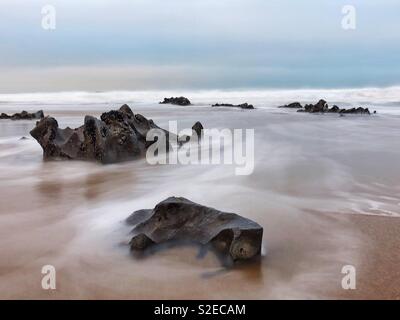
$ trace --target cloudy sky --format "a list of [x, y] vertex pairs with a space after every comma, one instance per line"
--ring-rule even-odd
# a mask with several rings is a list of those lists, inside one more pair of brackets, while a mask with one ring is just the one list
[[[207, 89], [214, 88], [263, 88], [276, 87], [293, 88], [316, 87], [321, 88], [342, 87], [388, 86], [400, 83], [400, 1], [396, 0], [269, 0], [84, 0], [0, 0], [0, 92], [9, 92], [71, 90], [131, 90], [181, 88]], [[56, 10], [56, 30], [42, 29], [42, 8], [46, 5], [53, 5]], [[342, 23], [344, 5], [353, 5], [356, 10], [356, 30], [343, 30]]]

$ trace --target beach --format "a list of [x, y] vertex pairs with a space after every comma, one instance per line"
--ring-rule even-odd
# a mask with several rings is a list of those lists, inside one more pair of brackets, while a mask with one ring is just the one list
[[[182, 92], [192, 100], [193, 106], [158, 105], [164, 96], [175, 96], [177, 92], [91, 92], [0, 95], [1, 112], [36, 111], [40, 109], [57, 119], [60, 127], [79, 127], [87, 114], [98, 117], [104, 112], [129, 104], [134, 112], [151, 119], [162, 128], [168, 128], [169, 121], [176, 120], [180, 129], [189, 128], [198, 120], [206, 128], [255, 129], [254, 172], [250, 175], [235, 175], [235, 165], [149, 165], [145, 159], [109, 165], [78, 161], [43, 161], [41, 147], [29, 134], [36, 121], [0, 120], [0, 299], [7, 299], [195, 299], [399, 299], [400, 227], [400, 98], [397, 87], [381, 89], [226, 91]], [[201, 259], [195, 246], [173, 247], [142, 259], [136, 259], [130, 254], [128, 244], [130, 227], [123, 221], [135, 210], [150, 208], [170, 196], [181, 196], [216, 209], [237, 213], [258, 222], [264, 229], [261, 260], [229, 269], [223, 268], [211, 251]], [[339, 116], [335, 114], [304, 114], [276, 108], [289, 102], [315, 103], [321, 98], [344, 107], [363, 106], [378, 114]], [[354, 291], [341, 289], [342, 269], [347, 264], [357, 269], [357, 287]], [[57, 270], [57, 290], [43, 290], [41, 268], [52, 264]], [[210, 107], [215, 103], [245, 103], [253, 103], [255, 110]]]

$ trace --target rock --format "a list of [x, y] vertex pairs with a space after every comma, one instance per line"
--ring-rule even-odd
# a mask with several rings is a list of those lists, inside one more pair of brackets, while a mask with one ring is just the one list
[[[370, 112], [368, 108], [363, 108], [361, 107], [357, 108], [345, 109], [341, 109], [337, 106], [335, 105], [331, 108], [330, 108], [325, 100], [321, 99], [322, 100], [319, 100], [317, 104], [313, 105], [314, 104], [307, 104], [302, 108], [298, 109], [297, 112], [319, 113], [339, 113], [340, 115], [349, 114], [370, 114]], [[290, 105], [294, 106], [290, 108], [295, 108], [295, 106], [299, 106], [297, 102], [294, 102], [294, 103], [286, 106], [282, 106], [278, 108], [281, 108], [288, 107], [288, 109]]]
[[303, 108], [301, 104], [298, 102], [294, 102], [286, 105], [280, 106], [277, 108], [290, 108], [301, 109]]
[[260, 255], [263, 233], [263, 229], [260, 225], [253, 221], [233, 213], [224, 212], [192, 202], [184, 198], [170, 197], [156, 205], [155, 209], [146, 209], [135, 212], [126, 220], [129, 224], [134, 225], [132, 232], [133, 236], [130, 242], [131, 251], [141, 251], [153, 245], [172, 241], [193, 242], [203, 245], [212, 244], [217, 251], [225, 254], [231, 257], [233, 261], [250, 259]]
[[370, 115], [370, 112], [368, 108], [364, 108], [360, 107], [359, 108], [343, 109], [338, 112], [341, 114], [366, 114]]
[[146, 135], [152, 129], [158, 129], [165, 132], [167, 140], [171, 133], [165, 130], [160, 128], [152, 121], [139, 114], [134, 114], [128, 105], [124, 105], [118, 110], [113, 110], [102, 114], [100, 120], [91, 116], [85, 116], [84, 121], [84, 125], [75, 129], [68, 128], [60, 129], [57, 120], [51, 117], [46, 117], [37, 122], [35, 127], [30, 133], [39, 143], [43, 149], [43, 155], [44, 159], [64, 159], [97, 161], [103, 163], [114, 163], [138, 158], [144, 156], [147, 149], [155, 141], [146, 141]]
[[328, 111], [328, 106], [325, 100], [321, 99], [322, 100], [319, 100], [317, 104], [314, 105], [310, 104], [305, 105], [305, 107], [304, 107], [306, 112], [315, 113], [325, 112]]
[[12, 115], [8, 115], [4, 113], [1, 113], [0, 118], [1, 119], [21, 120], [29, 120], [40, 119], [44, 118], [44, 114], [42, 110], [40, 110], [34, 113], [28, 113], [27, 111], [23, 111], [20, 113], [16, 113]]
[[336, 113], [340, 112], [340, 108], [338, 106], [334, 105], [333, 107], [327, 110], [327, 112], [332, 113]]
[[170, 104], [184, 106], [191, 105], [191, 104], [190, 100], [184, 97], [173, 97], [169, 98], [164, 98], [164, 100], [159, 104]]
[[232, 107], [244, 109], [255, 109], [253, 105], [246, 103], [236, 105], [223, 103], [221, 104], [217, 103], [217, 104], [212, 105], [212, 107]]
[[199, 122], [197, 122], [193, 125], [192, 130], [193, 131], [197, 134], [198, 140], [202, 140], [201, 139], [203, 136], [203, 129], [204, 129], [202, 124]]

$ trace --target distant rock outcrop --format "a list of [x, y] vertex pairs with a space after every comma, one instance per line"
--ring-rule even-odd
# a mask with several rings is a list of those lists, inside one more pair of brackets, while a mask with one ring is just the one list
[[224, 212], [192, 202], [187, 199], [183, 198], [170, 197], [156, 205], [155, 209], [147, 209], [136, 211], [127, 219], [127, 223], [134, 226], [132, 232], [133, 236], [130, 242], [131, 250], [136, 251], [141, 251], [153, 245], [171, 241], [194, 242], [203, 245], [212, 244], [215, 249], [230, 256], [234, 261], [250, 259], [260, 255], [263, 233], [263, 229], [258, 223], [233, 213]]
[[39, 143], [42, 146], [44, 159], [59, 159], [88, 160], [97, 161], [103, 163], [114, 163], [138, 158], [145, 155], [146, 150], [155, 141], [146, 141], [146, 135], [152, 129], [158, 129], [164, 131], [167, 140], [172, 133], [160, 128], [152, 121], [139, 114], [134, 114], [128, 105], [124, 105], [118, 110], [113, 110], [102, 114], [100, 119], [90, 116], [85, 116], [84, 121], [84, 125], [75, 129], [68, 128], [60, 129], [57, 120], [51, 117], [46, 117], [37, 122], [35, 127], [30, 133]]
[[335, 105], [330, 108], [325, 100], [321, 99], [315, 104], [307, 104], [303, 107], [299, 102], [295, 102], [287, 105], [280, 106], [279, 108], [287, 108], [298, 109], [297, 112], [320, 113], [329, 113], [350, 114], [365, 114], [370, 115], [370, 112], [368, 108], [362, 108], [362, 107], [347, 109], [342, 109]]
[[184, 106], [191, 105], [191, 104], [190, 100], [184, 97], [173, 97], [169, 98], [164, 98], [164, 100], [159, 104], [170, 104]]
[[232, 104], [223, 103], [221, 104], [217, 103], [217, 104], [212, 105], [212, 107], [231, 107], [245, 109], [255, 109], [253, 105], [251, 104], [245, 103], [236, 105]]
[[12, 115], [9, 115], [5, 113], [1, 113], [0, 115], [0, 119], [20, 120], [31, 120], [40, 119], [44, 118], [44, 114], [42, 110], [39, 110], [39, 111], [32, 113], [26, 112], [28, 111], [23, 111], [19, 113], [16, 113]]
[[302, 108], [302, 105], [298, 102], [294, 102], [286, 105], [280, 106], [277, 108], [293, 108], [298, 109]]

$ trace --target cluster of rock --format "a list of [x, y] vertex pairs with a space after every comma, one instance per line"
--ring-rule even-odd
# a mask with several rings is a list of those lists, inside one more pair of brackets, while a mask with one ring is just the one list
[[32, 113], [26, 112], [28, 111], [23, 111], [19, 113], [16, 113], [12, 115], [9, 115], [5, 113], [1, 113], [0, 115], [0, 119], [22, 120], [31, 120], [40, 119], [44, 118], [44, 114], [42, 110], [39, 110], [39, 111]]
[[191, 103], [189, 99], [185, 97], [181, 96], [183, 97], [178, 97], [164, 98], [164, 100], [159, 104], [170, 104], [184, 106], [191, 105]]
[[127, 220], [127, 223], [134, 226], [132, 232], [133, 236], [130, 242], [131, 251], [142, 251], [153, 245], [172, 241], [185, 242], [194, 242], [203, 245], [211, 244], [218, 252], [229, 255], [234, 261], [250, 259], [260, 255], [263, 233], [263, 229], [258, 223], [233, 213], [224, 212], [192, 202], [184, 198], [170, 197], [156, 205], [155, 209], [145, 209], [134, 212]]
[[244, 109], [254, 109], [254, 106], [251, 104], [245, 103], [236, 105], [232, 104], [223, 103], [221, 104], [217, 103], [217, 104], [212, 105], [212, 107], [232, 107]]
[[[88, 160], [97, 161], [103, 163], [112, 163], [135, 159], [145, 155], [146, 150], [154, 141], [146, 141], [146, 136], [150, 129], [159, 129], [165, 132], [167, 140], [172, 133], [160, 128], [152, 121], [139, 114], [134, 114], [128, 105], [124, 104], [120, 109], [103, 113], [99, 119], [92, 116], [85, 116], [83, 125], [75, 129], [68, 128], [60, 129], [57, 120], [51, 117], [46, 117], [37, 122], [35, 127], [30, 133], [39, 143], [43, 149], [43, 155], [44, 159], [57, 159]], [[203, 128], [200, 123], [196, 123], [195, 129], [199, 133]]]
[[[342, 109], [335, 105], [330, 108], [325, 100], [321, 99], [315, 104], [307, 104], [303, 107], [299, 102], [295, 102], [287, 105], [280, 106], [279, 108], [287, 108], [298, 109], [297, 112], [320, 113], [337, 113], [342, 115], [345, 114], [366, 114], [370, 115], [370, 112], [368, 108], [361, 108], [363, 107], [347, 109]], [[376, 111], [373, 112], [376, 113]]]

